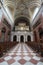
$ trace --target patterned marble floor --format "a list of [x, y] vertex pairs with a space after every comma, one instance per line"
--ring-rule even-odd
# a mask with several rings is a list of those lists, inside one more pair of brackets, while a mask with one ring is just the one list
[[0, 65], [43, 65], [43, 59], [42, 61], [43, 58], [37, 54], [29, 47], [24, 43], [20, 43], [15, 47], [14, 47], [7, 52], [1, 59], [0, 57]]

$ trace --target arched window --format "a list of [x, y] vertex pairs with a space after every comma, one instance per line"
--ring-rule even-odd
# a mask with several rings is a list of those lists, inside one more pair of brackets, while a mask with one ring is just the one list
[[43, 42], [43, 29], [41, 28], [39, 28], [39, 33], [40, 41]]
[[2, 34], [1, 41], [5, 42], [3, 41], [5, 41], [5, 37], [6, 29], [4, 26], [1, 31]]
[[6, 28], [4, 27], [3, 27], [1, 32], [4, 33], [6, 32]]
[[39, 37], [41, 38], [43, 35], [43, 30], [40, 26], [39, 31]]

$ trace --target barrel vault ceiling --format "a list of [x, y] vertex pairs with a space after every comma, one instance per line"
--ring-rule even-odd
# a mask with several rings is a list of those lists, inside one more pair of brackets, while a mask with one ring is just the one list
[[34, 15], [36, 11], [38, 11], [41, 5], [41, 0], [3, 0], [3, 3], [4, 7], [8, 9], [13, 19], [13, 23], [15, 19], [21, 16], [26, 17], [27, 17], [31, 22], [34, 17], [32, 17], [36, 15]]

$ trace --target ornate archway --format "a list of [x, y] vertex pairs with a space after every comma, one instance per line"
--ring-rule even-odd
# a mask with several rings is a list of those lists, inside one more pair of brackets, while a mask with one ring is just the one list
[[27, 37], [27, 41], [31, 41], [31, 36], [29, 34]]
[[13, 41], [17, 41], [17, 36], [15, 35], [14, 34]]
[[25, 36], [21, 35], [20, 40], [20, 42], [24, 42], [24, 37]]

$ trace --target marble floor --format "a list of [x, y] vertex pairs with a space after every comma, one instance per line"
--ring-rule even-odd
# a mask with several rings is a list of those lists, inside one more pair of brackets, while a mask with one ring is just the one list
[[42, 61], [43, 58], [43, 57], [42, 57], [38, 54], [36, 53], [29, 47], [24, 43], [19, 43], [19, 44], [11, 49], [5, 54], [4, 53], [3, 57], [0, 58], [0, 65], [43, 65], [43, 59]]

